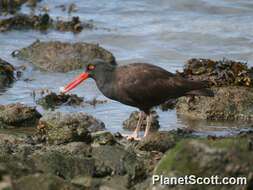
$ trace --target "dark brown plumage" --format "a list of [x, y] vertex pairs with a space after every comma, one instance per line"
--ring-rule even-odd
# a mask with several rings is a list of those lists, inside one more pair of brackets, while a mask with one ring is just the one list
[[[190, 95], [194, 89], [194, 95], [201, 94], [201, 92], [206, 92], [207, 83], [189, 80], [171, 73], [159, 67], [149, 64], [139, 63], [135, 63], [123, 66], [108, 66], [108, 64], [104, 64], [101, 62], [96, 62], [94, 71], [89, 71], [91, 76], [96, 82], [98, 87], [103, 94], [109, 98], [120, 102], [124, 104], [136, 107], [143, 111], [147, 113], [151, 108], [160, 104], [164, 102], [169, 99], [176, 98], [186, 95]], [[210, 93], [206, 95], [212, 95], [212, 91], [208, 91]], [[204, 89], [206, 90], [199, 90]]]

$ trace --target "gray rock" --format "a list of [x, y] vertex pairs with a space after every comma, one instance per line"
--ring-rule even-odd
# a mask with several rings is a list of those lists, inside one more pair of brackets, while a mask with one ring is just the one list
[[40, 98], [35, 102], [40, 105], [45, 109], [53, 109], [58, 106], [65, 105], [69, 105], [73, 106], [80, 105], [84, 102], [83, 98], [76, 96], [78, 95], [72, 94], [62, 94], [50, 93]]
[[89, 157], [85, 157], [83, 153], [77, 153], [73, 154], [69, 152], [66, 152], [66, 150], [61, 150], [49, 149], [46, 151], [38, 151], [36, 152], [31, 156], [35, 166], [38, 171], [41, 171], [48, 174], [51, 174], [63, 177], [65, 179], [71, 179], [77, 176], [91, 176], [94, 174], [95, 168], [94, 159]]
[[35, 127], [37, 124], [41, 116], [39, 112], [34, 108], [36, 107], [31, 107], [18, 103], [14, 104], [4, 105], [0, 105], [0, 126], [4, 128], [13, 127]]
[[44, 136], [48, 144], [60, 144], [77, 141], [87, 142], [87, 143], [91, 142], [91, 138], [90, 131], [93, 131], [95, 127], [95, 129], [100, 128], [105, 125], [100, 121], [91, 116], [84, 113], [70, 113], [52, 112], [48, 112], [41, 118], [38, 127], [38, 131], [37, 135]]
[[[125, 130], [134, 131], [137, 125], [139, 118], [139, 112], [137, 111], [133, 111], [135, 112], [132, 112], [128, 119], [123, 122], [123, 127]], [[159, 128], [160, 127], [158, 119], [158, 114], [157, 116], [156, 112], [153, 112], [153, 118], [151, 124], [150, 130], [153, 131], [157, 131]], [[140, 129], [142, 131], [144, 131], [147, 123], [146, 118], [145, 116], [145, 120], [144, 118]]]
[[35, 190], [33, 189], [42, 190], [80, 190], [81, 188], [72, 184], [69, 182], [57, 176], [49, 174], [35, 174], [31, 175], [25, 176], [15, 181], [13, 186], [15, 190]]
[[147, 137], [142, 139], [137, 146], [138, 149], [148, 151], [154, 151], [165, 152], [176, 144], [177, 136], [169, 132], [158, 132], [154, 133], [150, 133]]
[[94, 144], [103, 145], [112, 145], [116, 143], [116, 139], [115, 138], [110, 132], [106, 131], [97, 131], [99, 132], [92, 133], [92, 140]]
[[19, 58], [30, 62], [39, 68], [46, 71], [57, 72], [66, 72], [79, 69], [83, 69], [88, 62], [92, 60], [97, 58], [102, 59], [111, 64], [116, 64], [114, 56], [108, 51], [96, 44], [82, 43], [67, 43], [55, 41], [53, 42], [41, 42], [37, 41], [29, 46], [18, 51], [15, 56]]
[[214, 97], [194, 97], [193, 99], [189, 99], [189, 97], [182, 97], [178, 100], [176, 108], [177, 109], [177, 113], [182, 114], [191, 118], [198, 119], [222, 120], [234, 120], [249, 121], [253, 121], [253, 89], [248, 87], [239, 87], [232, 86], [228, 87], [213, 87], [212, 89], [215, 95]]
[[95, 176], [100, 177], [102, 177], [110, 175], [118, 175], [122, 176], [127, 175], [129, 184], [130, 185], [142, 180], [146, 175], [146, 169], [142, 161], [138, 160], [137, 156], [133, 151], [127, 150], [122, 146], [120, 145], [116, 145], [112, 146], [108, 145], [104, 145], [104, 146], [93, 147], [92, 154], [92, 155], [95, 160], [96, 169]]
[[[176, 146], [168, 151], [162, 158], [154, 170], [153, 174], [159, 175], [163, 175], [168, 177], [173, 176], [173, 177], [189, 175], [193, 174], [199, 177], [214, 176], [219, 176], [220, 178], [226, 176], [231, 176], [235, 177], [244, 176], [247, 178], [247, 185], [244, 185], [245, 189], [251, 189], [253, 180], [252, 174], [253, 164], [253, 160], [251, 159], [253, 152], [248, 150], [247, 146], [248, 142], [248, 137], [239, 138], [241, 137], [230, 137], [228, 138], [220, 138], [215, 140], [202, 138], [193, 140], [194, 139], [183, 140], [179, 142]], [[180, 190], [189, 189], [200, 190], [204, 187], [200, 185], [193, 185], [189, 186], [185, 185], [176, 185], [172, 186], [162, 186], [166, 189]], [[243, 186], [230, 185], [220, 185], [220, 189], [225, 189], [223, 190], [232, 189], [239, 190]], [[160, 187], [158, 182], [156, 186], [150, 184], [149, 188], [160, 189], [164, 189]], [[207, 185], [204, 189], [212, 190], [216, 189], [216, 187]]]

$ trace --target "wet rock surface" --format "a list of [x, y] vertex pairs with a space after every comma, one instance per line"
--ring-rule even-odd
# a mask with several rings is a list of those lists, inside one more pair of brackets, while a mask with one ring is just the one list
[[[245, 132], [236, 137], [218, 138], [203, 138], [195, 137], [187, 130], [183, 129], [169, 132], [156, 132], [140, 142], [131, 142], [124, 139], [119, 139], [109, 132], [101, 132], [91, 133], [91, 137], [90, 141], [67, 142], [58, 144], [52, 144], [37, 142], [30, 143], [28, 135], [0, 134], [0, 174], [3, 182], [3, 176], [6, 182], [11, 188], [22, 189], [30, 189], [38, 186], [41, 189], [104, 189], [151, 189], [151, 185], [152, 174], [160, 174], [178, 176], [190, 174], [194, 173], [199, 176], [204, 176], [216, 174], [222, 176], [247, 176], [249, 181], [248, 187], [253, 179], [249, 177], [252, 170], [252, 159], [253, 153], [250, 144], [253, 132]], [[180, 186], [180, 189], [192, 189], [197, 188], [190, 186]], [[178, 185], [169, 188], [179, 189]], [[230, 189], [230, 185], [223, 188]]]
[[11, 30], [24, 30], [31, 29], [42, 30], [46, 30], [50, 27], [52, 26], [52, 20], [49, 16], [48, 14], [38, 15], [40, 16], [34, 15], [19, 14], [12, 17], [5, 19], [0, 20], [0, 32], [5, 32]]
[[43, 140], [50, 144], [63, 144], [65, 143], [78, 141], [90, 143], [91, 141], [91, 136], [90, 132], [98, 131], [105, 128], [104, 123], [100, 121], [89, 115], [82, 113], [70, 113], [52, 112], [48, 112], [41, 118], [37, 127], [39, 130], [37, 135], [43, 142]]
[[[182, 176], [189, 175], [193, 174], [197, 176], [214, 176], [216, 175], [220, 177], [230, 176], [237, 177], [242, 176], [247, 178], [247, 185], [221, 185], [220, 188], [223, 189], [238, 189], [238, 190], [243, 188], [248, 189], [252, 189], [252, 171], [253, 161], [251, 158], [253, 152], [248, 150], [248, 143], [249, 137], [240, 137], [242, 138], [234, 137], [228, 138], [217, 138], [216, 140], [202, 139], [192, 139], [184, 140], [179, 143], [172, 149], [167, 152], [157, 166], [154, 172], [154, 174], [169, 176]], [[203, 186], [199, 185], [190, 185], [186, 186], [178, 185], [173, 186], [169, 186], [166, 188], [173, 189], [203, 189]], [[205, 186], [205, 189], [213, 189], [213, 186]], [[162, 189], [162, 187], [157, 184], [157, 189]]]
[[112, 145], [116, 143], [116, 139], [115, 138], [110, 132], [106, 131], [97, 131], [99, 132], [92, 133], [92, 140], [93, 144], [104, 145]]
[[0, 3], [0, 15], [5, 14], [9, 14], [7, 13], [13, 14], [15, 13], [20, 9], [21, 5], [22, 5], [28, 1], [26, 0], [1, 0]]
[[114, 56], [110, 52], [95, 44], [84, 43], [67, 43], [55, 41], [53, 42], [44, 42], [36, 41], [31, 45], [16, 52], [15, 51], [15, 56], [19, 58], [30, 62], [39, 68], [46, 71], [61, 72], [66, 72], [70, 71], [84, 68], [87, 63], [92, 60], [96, 58], [102, 59], [111, 64], [116, 64]]
[[248, 87], [239, 87], [231, 86], [229, 87], [213, 87], [212, 89], [216, 96], [213, 97], [197, 97], [193, 98], [183, 97], [179, 99], [176, 108], [178, 113], [188, 116], [191, 118], [199, 119], [222, 120], [231, 120], [252, 121], [253, 119], [252, 105], [253, 97], [253, 89]]
[[60, 106], [83, 106], [83, 107], [87, 106], [87, 105], [96, 107], [97, 105], [107, 103], [107, 100], [101, 100], [94, 98], [90, 100], [87, 100], [74, 94], [62, 94], [64, 93], [56, 94], [56, 93], [45, 90], [43, 90], [39, 92], [40, 98], [35, 99], [37, 98], [38, 93], [34, 91], [31, 95], [32, 95], [34, 99], [37, 104], [42, 106], [45, 109], [50, 109], [54, 110], [56, 108]]
[[56, 106], [67, 105], [74, 106], [82, 104], [84, 100], [83, 99], [83, 98], [76, 96], [78, 95], [68, 94], [62, 94], [50, 93], [45, 96], [37, 100], [36, 103], [40, 105], [44, 108], [46, 109], [53, 108], [58, 107]]
[[37, 124], [41, 116], [39, 112], [33, 107], [31, 107], [18, 103], [17, 104], [1, 105], [0, 106], [0, 124], [1, 128], [5, 128], [22, 127], [35, 127]]
[[230, 60], [225, 59], [217, 61], [209, 59], [198, 59], [194, 58], [189, 60], [188, 61], [185, 65], [183, 72], [179, 73], [180, 75], [190, 79], [196, 80], [209, 81], [210, 85], [213, 86], [232, 86], [230, 85], [243, 86], [252, 87], [253, 85], [252, 81], [253, 79], [253, 69], [247, 66], [247, 64], [242, 62]]
[[[163, 174], [166, 176], [176, 176], [189, 175], [193, 173], [198, 176], [218, 175], [221, 176], [247, 176], [249, 189], [253, 178], [251, 177], [253, 153], [249, 145], [252, 139], [252, 133], [246, 132], [236, 137], [218, 138], [201, 138], [195, 137], [186, 130], [176, 130], [178, 131], [153, 133], [150, 137], [139, 142], [130, 142], [125, 139], [119, 140], [113, 136], [110, 132], [101, 132], [91, 133], [92, 139], [88, 142], [72, 142], [56, 145], [52, 144], [30, 143], [27, 142], [28, 135], [19, 136], [7, 134], [0, 134], [0, 174], [3, 180], [3, 176], [10, 181], [9, 186], [15, 189], [30, 189], [38, 186], [41, 189], [103, 189], [150, 189], [154, 186], [151, 185], [152, 174]], [[197, 186], [169, 186], [169, 188], [176, 189], [204, 189]], [[113, 142], [104, 139], [113, 139], [114, 143], [103, 143], [106, 142]], [[224, 186], [223, 189], [230, 189], [232, 186]], [[171, 145], [166, 146], [166, 142]], [[238, 185], [238, 190], [242, 187]], [[156, 186], [157, 190], [161, 187]]]
[[176, 105], [177, 113], [185, 115], [195, 119], [224, 120], [233, 120], [252, 121], [252, 89], [253, 69], [248, 67], [246, 63], [224, 59], [224, 60], [217, 61], [206, 59], [191, 59], [186, 64], [183, 72], [178, 74], [184, 77], [194, 80], [202, 80], [209, 81], [210, 86], [215, 95], [214, 97], [183, 97], [179, 98]]
[[48, 12], [40, 15], [34, 15], [20, 14], [22, 13], [15, 15], [12, 17], [0, 20], [0, 32], [4, 32], [12, 30], [26, 30], [30, 29], [42, 31], [46, 31], [50, 29], [54, 29], [60, 31], [68, 32], [72, 32], [76, 33], [81, 32], [84, 28], [87, 29], [91, 29], [93, 28], [93, 24], [88, 22], [81, 22], [78, 16], [74, 17], [69, 21], [59, 20], [61, 19], [55, 20], [49, 16]]
[[81, 190], [81, 188], [72, 184], [57, 176], [52, 175], [48, 174], [41, 174], [39, 173], [37, 174], [25, 176], [16, 181], [15, 180], [15, 184], [13, 184], [14, 189], [19, 190], [32, 190], [36, 189], [45, 190], [64, 190], [62, 189], [71, 190]]
[[[123, 127], [125, 130], [134, 131], [137, 125], [139, 118], [139, 113], [141, 112], [135, 111], [133, 112], [132, 112], [128, 119], [123, 122]], [[153, 131], [157, 131], [159, 128], [160, 127], [158, 119], [159, 116], [155, 113], [157, 112], [153, 112], [152, 114], [153, 118], [151, 124], [150, 130]], [[143, 120], [140, 130], [143, 131], [145, 130], [147, 122], [145, 117]]]
[[9, 63], [0, 58], [0, 88], [2, 88], [10, 84], [14, 81], [14, 74], [15, 68]]
[[152, 151], [165, 152], [169, 149], [175, 145], [175, 143], [180, 139], [176, 139], [178, 138], [178, 135], [174, 135], [173, 133], [163, 132], [157, 132], [153, 133], [149, 133], [151, 134], [145, 138], [141, 140], [137, 146], [138, 149], [146, 151]]

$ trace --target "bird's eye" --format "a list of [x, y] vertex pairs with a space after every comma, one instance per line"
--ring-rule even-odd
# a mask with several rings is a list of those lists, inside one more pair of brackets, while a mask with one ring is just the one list
[[95, 68], [95, 66], [91, 64], [89, 64], [87, 68], [89, 70], [94, 70]]

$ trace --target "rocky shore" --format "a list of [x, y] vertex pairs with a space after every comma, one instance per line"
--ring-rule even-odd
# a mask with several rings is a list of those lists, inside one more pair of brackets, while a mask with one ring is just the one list
[[195, 119], [224, 120], [226, 120], [235, 121], [233, 120], [251, 122], [253, 117], [252, 112], [252, 100], [253, 96], [252, 92], [253, 70], [245, 63], [229, 60], [223, 60], [217, 61], [206, 59], [190, 59], [186, 64], [183, 72], [177, 74], [193, 80], [204, 80], [209, 82], [211, 88], [215, 95], [214, 97], [196, 97], [192, 98], [186, 97], [179, 98], [176, 104], [176, 108], [178, 113], [189, 117]]
[[[147, 138], [140, 141], [128, 141], [118, 133], [114, 134], [100, 129], [95, 133], [93, 129], [103, 124], [90, 116], [81, 114], [71, 115], [72, 114], [63, 115], [59, 113], [51, 113], [41, 118], [36, 131], [33, 135], [9, 134], [1, 134], [0, 143], [0, 147], [1, 151], [0, 156], [0, 173], [1, 179], [0, 186], [10, 189], [16, 189], [29, 190], [37, 187], [42, 190], [73, 189], [110, 189], [114, 190], [123, 189], [130, 189], [134, 190], [141, 189], [201, 189], [201, 186], [192, 185], [190, 186], [181, 186], [163, 187], [158, 184], [152, 185], [152, 175], [180, 176], [194, 174], [198, 176], [216, 175], [223, 176], [246, 176], [249, 182], [243, 187], [250, 190], [253, 184], [252, 167], [253, 165], [251, 157], [253, 156], [252, 148], [253, 138], [252, 133], [242, 133], [235, 137], [218, 138], [214, 137], [201, 138], [194, 135], [194, 132], [184, 129], [168, 132], [159, 132], [153, 133]], [[222, 189], [241, 189], [243, 186], [223, 186]], [[77, 122], [81, 118], [82, 122]]]
[[[198, 131], [186, 128], [169, 131], [159, 131], [160, 126], [157, 114], [154, 110], [151, 126], [152, 133], [144, 139], [137, 141], [129, 141], [119, 133], [112, 133], [106, 129], [111, 126], [105, 126], [104, 122], [84, 112], [64, 112], [58, 109], [62, 106], [82, 106], [102, 104], [108, 100], [88, 100], [73, 94], [59, 94], [47, 90], [37, 99], [35, 90], [31, 89], [31, 94], [34, 98], [33, 106], [17, 103], [0, 105], [0, 190], [91, 190], [161, 190], [165, 189], [186, 190], [202, 190], [204, 186], [191, 185], [187, 186], [177, 185], [162, 186], [158, 183], [152, 185], [152, 175], [160, 175], [178, 177], [192, 174], [204, 177], [215, 175], [222, 177], [230, 176], [247, 178], [247, 184], [243, 186], [219, 186], [220, 189], [247, 190], [253, 189], [253, 135], [252, 131], [241, 132], [237, 135], [225, 137], [207, 136], [199, 136]], [[214, 97], [182, 97], [176, 100], [170, 100], [159, 106], [161, 110], [176, 109], [177, 113], [196, 120], [235, 121], [252, 123], [253, 119], [253, 82], [253, 69], [243, 62], [230, 60], [214, 60], [198, 58], [187, 60], [183, 71], [176, 74], [192, 80], [204, 80], [209, 82], [209, 87], [215, 93]], [[90, 61], [97, 58], [105, 60], [109, 64], [116, 64], [115, 57], [111, 52], [97, 44], [83, 42], [75, 43], [56, 41], [43, 41], [37, 40], [30, 45], [12, 52], [12, 58], [27, 62], [43, 72], [64, 73], [84, 68]], [[49, 31], [68, 32], [76, 34], [81, 32], [85, 29], [96, 29], [92, 21], [84, 21], [78, 16], [71, 16], [71, 11], [76, 8], [71, 4], [68, 11], [69, 15], [68, 19], [56, 18], [51, 16], [46, 6], [40, 13], [23, 14], [19, 10], [26, 2], [31, 6], [36, 6], [38, 0], [2, 0], [0, 4], [0, 33], [4, 35], [10, 31], [17, 30], [34, 30], [43, 33]], [[19, 77], [22, 73], [11, 64], [0, 58], [0, 91], [4, 93], [14, 82], [18, 83]], [[131, 113], [128, 119], [123, 122], [121, 127], [125, 130], [133, 131], [137, 124], [140, 113], [136, 111]], [[215, 190], [218, 186], [205, 186], [205, 189]], [[66, 11], [66, 5], [58, 5], [62, 10]], [[146, 121], [144, 120], [141, 130], [145, 128]], [[25, 133], [23, 129], [29, 129], [29, 133]], [[39, 112], [38, 106], [44, 111]]]
[[[16, 131], [19, 127], [28, 127], [35, 131], [30, 134], [18, 133], [0, 133], [0, 175], [1, 179], [0, 188], [29, 190], [35, 187], [43, 190], [72, 189], [123, 189], [130, 189], [134, 190], [141, 189], [201, 189], [201, 186], [192, 185], [188, 186], [162, 186], [158, 184], [152, 184], [152, 175], [179, 176], [194, 174], [198, 176], [216, 175], [221, 176], [247, 177], [247, 184], [242, 188], [249, 189], [253, 188], [252, 159], [253, 135], [251, 131], [240, 133], [236, 136], [219, 138], [214, 136], [203, 137], [197, 136], [195, 131], [188, 129], [180, 129], [172, 131], [158, 131], [159, 127], [158, 116], [153, 111], [152, 133], [146, 138], [139, 141], [128, 141], [119, 133], [113, 134], [106, 130], [104, 123], [90, 115], [83, 113], [64, 113], [57, 111], [48, 111], [42, 115], [34, 108], [16, 102], [16, 104], [0, 105], [0, 128]], [[239, 72], [232, 71], [235, 64], [219, 63], [218, 69], [225, 68], [228, 73], [234, 72], [234, 78], [220, 79], [216, 73], [205, 76], [205, 72], [214, 72], [209, 69], [209, 61], [205, 60], [203, 65], [203, 59], [189, 61], [188, 66], [183, 72], [178, 74], [195, 79], [194, 77], [209, 80], [210, 86], [214, 93], [215, 97], [183, 97], [176, 101], [167, 102], [163, 107], [176, 108], [178, 113], [192, 118], [214, 120], [233, 120], [252, 121], [251, 104], [253, 95], [251, 85], [250, 70], [245, 64], [237, 63], [241, 72], [247, 71], [244, 78], [238, 80]], [[110, 60], [109, 64], [116, 64], [113, 55], [105, 50], [90, 44], [66, 44], [59, 42], [36, 42], [29, 47], [19, 51], [15, 56], [28, 60], [39, 67], [44, 67], [51, 71], [59, 71], [64, 72], [79, 68], [78, 62], [72, 61], [73, 65], [69, 67], [61, 62], [54, 62], [59, 55], [54, 52], [51, 57], [52, 61], [43, 61], [43, 56], [52, 48], [56, 51], [63, 47], [62, 52], [66, 51], [74, 54], [77, 48], [84, 47], [85, 51], [94, 51], [93, 47], [104, 53], [90, 54], [90, 58], [86, 57], [87, 61], [97, 56]], [[37, 104], [42, 105], [45, 109], [58, 107], [64, 105], [79, 105], [84, 103], [92, 105], [105, 102], [93, 101], [87, 101], [75, 95], [66, 95], [49, 92], [36, 101]], [[2, 77], [3, 85], [14, 81], [14, 74], [15, 68], [1, 59]], [[126, 130], [133, 130], [138, 120], [138, 112], [133, 112], [123, 125]], [[242, 186], [222, 186], [222, 189], [241, 189]], [[204, 72], [194, 72], [199, 69], [195, 64], [208, 69]], [[82, 51], [79, 55], [85, 55]], [[145, 121], [142, 127], [144, 129]]]

